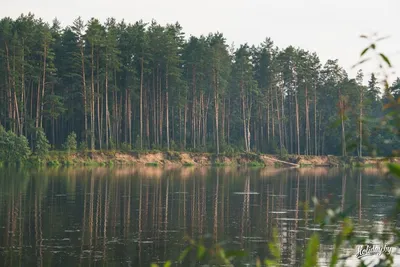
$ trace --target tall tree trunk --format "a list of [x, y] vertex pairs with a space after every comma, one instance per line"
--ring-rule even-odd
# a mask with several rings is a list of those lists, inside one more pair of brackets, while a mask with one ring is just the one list
[[144, 59], [142, 56], [141, 61], [141, 65], [140, 82], [140, 120], [140, 149], [143, 149], [143, 77]]
[[283, 123], [280, 116], [280, 108], [278, 94], [278, 88], [276, 88], [275, 92], [276, 104], [277, 116], [278, 126], [279, 136], [279, 140], [280, 146], [279, 144], [280, 150], [281, 155], [283, 151], [283, 147], [282, 124]]
[[[116, 112], [117, 116], [116, 125], [117, 130], [116, 133], [116, 148], [120, 148], [122, 128], [121, 126], [122, 118], [122, 110], [123, 112], [122, 97], [123, 99], [122, 91], [119, 98], [118, 97], [118, 91], [116, 91]], [[117, 71], [118, 70], [114, 69], [114, 85], [116, 89], [117, 87]], [[118, 102], [118, 98], [119, 100], [119, 105]]]
[[25, 38], [22, 38], [22, 53], [21, 60], [22, 58], [21, 69], [21, 107], [22, 105], [21, 112], [20, 129], [20, 133], [23, 134], [23, 130], [25, 121], [25, 114], [26, 110], [25, 97], [25, 67], [24, 69], [25, 63]]
[[[30, 115], [29, 117], [32, 121], [34, 118], [34, 91], [35, 91], [34, 87], [34, 83], [32, 82], [30, 89]], [[33, 142], [30, 142], [31, 148], [32, 151], [33, 149]], [[32, 141], [33, 139], [33, 134], [32, 131], [30, 136]], [[40, 81], [38, 81], [38, 85], [40, 85]], [[39, 78], [38, 76], [39, 80], [40, 80], [40, 75]]]
[[231, 122], [230, 124], [231, 116], [231, 99], [229, 96], [228, 101], [228, 106], [227, 123], [227, 138], [226, 140], [229, 145], [230, 143], [230, 128]]
[[342, 156], [346, 156], [346, 146], [345, 133], [344, 118], [344, 114], [342, 114], [341, 117], [342, 139]]
[[132, 109], [131, 105], [132, 103], [131, 96], [131, 92], [129, 88], [127, 100], [128, 110], [128, 135], [129, 135], [128, 139], [130, 147], [132, 146], [132, 131], [133, 133], [132, 124]]
[[98, 136], [99, 148], [101, 151], [102, 147], [102, 133], [101, 122], [102, 118], [100, 115], [101, 108], [100, 105], [100, 88], [99, 69], [99, 49], [97, 49], [97, 53], [96, 68], [97, 68], [96, 72], [97, 88], [97, 98], [96, 96], [97, 102], [97, 116]]
[[124, 105], [125, 107], [124, 118], [125, 116], [124, 121], [124, 142], [126, 143], [130, 142], [128, 140], [128, 127], [129, 123], [128, 119], [129, 115], [129, 105], [128, 101], [129, 97], [129, 90], [127, 87], [125, 90], [125, 96]]
[[221, 117], [221, 141], [224, 145], [226, 143], [225, 136], [225, 124], [226, 104], [226, 97], [224, 97], [222, 102]]
[[36, 104], [36, 116], [35, 127], [38, 128], [39, 128], [40, 118], [40, 96], [41, 86], [41, 82], [40, 84], [41, 79], [40, 78], [42, 77], [38, 77], [39, 80], [38, 81], [37, 93]]
[[[171, 134], [170, 141], [171, 139], [174, 143], [176, 141], [175, 128], [175, 124], [173, 123], [171, 125], [172, 130], [171, 128], [171, 132], [172, 136]], [[175, 118], [176, 118], [175, 116], [175, 112], [176, 108], [175, 110], [173, 105], [171, 108], [171, 121], [173, 122]]]
[[84, 49], [82, 39], [80, 42], [80, 52], [81, 58], [82, 76], [82, 84], [83, 82], [82, 89], [83, 108], [84, 110], [84, 140], [87, 145], [87, 127], [88, 129], [87, 120], [87, 110], [86, 91], [86, 84], [85, 71], [85, 67], [84, 60], [85, 62], [84, 55]]
[[215, 115], [215, 134], [216, 150], [216, 154], [219, 155], [219, 108], [218, 89], [218, 73], [214, 66], [214, 97]]
[[204, 113], [202, 101], [203, 96], [203, 92], [201, 91], [199, 91], [198, 105], [197, 122], [197, 133], [196, 133], [198, 137], [198, 145], [199, 147], [202, 146], [202, 139], [203, 121], [202, 123]]
[[40, 128], [43, 128], [43, 117], [44, 99], [45, 90], [46, 80], [46, 74], [47, 56], [47, 44], [45, 41], [44, 46], [43, 65], [43, 69], [42, 88], [41, 94], [40, 111]]
[[12, 129], [12, 89], [13, 81], [12, 83], [13, 78], [13, 74], [11, 72], [10, 61], [9, 56], [10, 58], [9, 51], [9, 50], [7, 42], [4, 42], [5, 46], [6, 53], [6, 57], [7, 67], [8, 77], [7, 81], [8, 85], [7, 95], [8, 109], [8, 116], [10, 123], [10, 129]]
[[146, 139], [147, 143], [146, 146], [148, 147], [150, 144], [150, 107], [149, 103], [150, 99], [148, 87], [146, 87], [144, 91], [144, 98], [146, 102], [144, 102], [144, 105], [146, 112], [145, 111], [146, 117]]
[[[208, 96], [207, 100], [206, 109], [204, 117], [203, 126], [204, 124], [204, 137], [203, 135], [204, 141], [204, 148], [206, 145], [206, 140], [208, 133], [208, 129], [207, 127], [209, 107], [211, 100], [212, 102], [211, 92]], [[204, 105], [204, 102], [203, 103]]]
[[106, 120], [105, 122], [106, 144], [106, 148], [109, 149], [109, 143], [110, 125], [110, 117], [108, 103], [108, 64], [106, 61], [105, 72], [105, 111]]
[[[179, 138], [180, 150], [181, 150], [185, 149], [183, 147], [183, 141], [182, 124], [182, 109], [180, 106], [178, 113], [179, 111]], [[186, 103], [185, 104], [186, 106]]]
[[[202, 109], [202, 125], [203, 129], [202, 142], [203, 147], [207, 146], [206, 145], [206, 120], [207, 116], [208, 106], [206, 111], [204, 105], [205, 105], [204, 100], [204, 93], [202, 90], [201, 94], [201, 98], [202, 106], [201, 111]], [[210, 98], [208, 96], [208, 100], [207, 103], [208, 103]]]
[[296, 126], [297, 142], [297, 154], [300, 155], [300, 137], [299, 120], [299, 114], [298, 97], [298, 93], [297, 91], [295, 97], [296, 119]]
[[94, 82], [94, 48], [92, 43], [91, 45], [91, 101], [91, 126], [90, 124], [91, 130], [91, 136], [90, 141], [91, 139], [91, 147], [90, 145], [91, 150], [94, 150], [95, 148], [95, 140], [94, 135], [95, 123], [95, 116], [94, 105], [95, 107], [94, 100], [95, 85]]
[[184, 120], [183, 133], [184, 131], [183, 136], [183, 149], [186, 149], [187, 132], [187, 114], [188, 106], [186, 101], [184, 109]]
[[281, 129], [282, 135], [282, 149], [286, 147], [285, 142], [285, 136], [287, 136], [286, 132], [285, 121], [284, 104], [284, 89], [282, 85], [280, 92], [281, 90], [281, 123], [282, 131]]
[[159, 68], [159, 76], [158, 74], [159, 81], [158, 85], [159, 85], [158, 93], [159, 107], [159, 145], [162, 146], [163, 146], [163, 130], [162, 132], [163, 126], [164, 104], [162, 92], [162, 82], [161, 75], [161, 71]]
[[323, 142], [322, 137], [323, 139], [323, 133], [321, 125], [323, 124], [321, 124], [322, 116], [322, 112], [319, 112], [319, 120], [318, 124], [319, 134], [319, 138], [316, 140], [318, 141], [317, 145], [318, 149], [319, 149], [317, 154], [322, 155], [323, 155]]
[[342, 156], [346, 156], [346, 148], [345, 131], [344, 119], [345, 109], [345, 105], [343, 97], [341, 93], [341, 91], [339, 88], [339, 103], [341, 119], [341, 130], [342, 152]]
[[242, 79], [241, 78], [240, 85], [240, 90], [242, 106], [242, 111], [243, 129], [245, 145], [245, 151], [248, 152], [249, 152], [249, 150], [247, 132], [246, 107], [246, 103], [244, 89], [244, 83]]
[[156, 145], [158, 145], [158, 130], [157, 123], [158, 119], [157, 112], [157, 97], [158, 83], [158, 79], [153, 70], [153, 82], [152, 87], [153, 85], [152, 95], [153, 99], [152, 100], [153, 120], [153, 125], [152, 130], [153, 128], [154, 139], [153, 143]]
[[115, 149], [116, 139], [117, 141], [117, 106], [116, 108], [117, 102], [117, 96], [116, 89], [114, 86], [112, 93], [112, 101], [111, 99], [112, 105], [112, 111], [113, 117], [111, 131], [112, 142], [109, 144], [114, 146], [112, 149]]
[[310, 151], [309, 146], [310, 148], [310, 141], [309, 137], [310, 133], [309, 113], [309, 108], [308, 93], [308, 89], [306, 85], [305, 90], [305, 107], [306, 125], [305, 134], [306, 140], [305, 151], [305, 155], [308, 155]]
[[359, 157], [362, 157], [362, 153], [363, 135], [363, 102], [364, 94], [362, 86], [360, 89], [360, 110], [359, 127]]
[[166, 87], [166, 101], [165, 99], [166, 107], [166, 130], [167, 146], [167, 150], [170, 150], [170, 141], [169, 124], [169, 111], [168, 94], [168, 64], [166, 67], [166, 75], [165, 79], [166, 79], [165, 83]]
[[17, 126], [17, 131], [16, 131], [18, 135], [21, 134], [22, 134], [22, 132], [20, 120], [19, 109], [16, 93], [15, 88], [13, 93], [14, 97], [14, 105], [16, 114]]
[[264, 136], [263, 132], [264, 132], [263, 124], [264, 116], [263, 118], [262, 108], [260, 104], [258, 106], [258, 127], [259, 125], [257, 140], [257, 144], [255, 145], [259, 148], [257, 150], [260, 152], [262, 152], [262, 146], [264, 142]]
[[345, 132], [344, 121], [344, 111], [345, 113], [344, 106], [344, 101], [343, 97], [341, 93], [341, 89], [339, 89], [338, 94], [339, 92], [338, 98], [339, 96], [339, 109], [341, 121], [341, 134], [342, 152], [342, 156], [346, 156]]
[[288, 147], [290, 155], [291, 154], [295, 152], [293, 152], [294, 150], [293, 145], [294, 141], [293, 138], [294, 134], [293, 133], [294, 129], [293, 124], [293, 96], [292, 92], [290, 92], [288, 97], [289, 99], [289, 135], [290, 135], [289, 140], [290, 146]]
[[[103, 96], [99, 99], [101, 100], [100, 107], [100, 120], [101, 138], [101, 149], [103, 149], [103, 143], [104, 139], [103, 133], [108, 130], [104, 126], [104, 124], [106, 119], [105, 110], [105, 106], [103, 100]], [[107, 147], [106, 148], [107, 150]]]
[[112, 141], [113, 149], [116, 149], [118, 132], [117, 125], [118, 116], [117, 111], [117, 101], [118, 101], [117, 97], [117, 93], [115, 87], [113, 89], [112, 108], [113, 119], [112, 122], [112, 132], [111, 137], [112, 135]]
[[[55, 145], [55, 120], [54, 116], [51, 116], [51, 120], [52, 134], [52, 144], [54, 148]], [[54, 84], [52, 84], [51, 91], [52, 89], [51, 94], [54, 95]], [[51, 110], [52, 108], [52, 112], [54, 112], [54, 105], [52, 102]]]
[[248, 99], [247, 108], [248, 109], [247, 114], [246, 121], [247, 119], [247, 135], [246, 133], [247, 141], [248, 150], [250, 153], [251, 149], [251, 138], [250, 129], [251, 111], [252, 107], [251, 98], [249, 95], [247, 98]]
[[[16, 79], [14, 76], [12, 80], [13, 88], [13, 97], [14, 105], [13, 103], [15, 115], [14, 117], [16, 121], [16, 124], [14, 123], [16, 127], [15, 131], [17, 135], [22, 134], [21, 127], [19, 111], [19, 106], [17, 98]], [[16, 73], [16, 64], [15, 60], [16, 56], [14, 55], [16, 54], [14, 51], [14, 53], [13, 72]], [[15, 48], [14, 49], [15, 51]]]
[[192, 144], [193, 148], [196, 148], [196, 117], [195, 119], [196, 113], [196, 67], [193, 63], [192, 65], [192, 99], [191, 126], [191, 132]]
[[15, 79], [17, 79], [13, 76], [16, 76], [16, 45], [14, 45], [13, 48], [13, 69], [12, 88], [12, 118], [13, 126], [12, 128], [14, 133], [18, 134], [18, 123], [16, 123], [16, 107], [17, 109], [16, 102], [16, 84]]
[[[275, 146], [275, 118], [274, 107], [274, 103], [273, 98], [274, 100], [272, 89], [271, 87], [270, 94], [270, 98], [271, 114], [271, 120], [272, 142]], [[276, 152], [274, 151], [273, 151], [274, 153]]]
[[314, 92], [314, 151], [315, 155], [318, 155], [317, 134], [317, 110], [316, 105], [317, 107], [317, 103], [316, 92], [317, 88], [315, 85]]
[[266, 106], [267, 114], [266, 122], [267, 134], [267, 144], [265, 148], [265, 152], [267, 152], [269, 148], [270, 140], [270, 111], [269, 113], [270, 109], [269, 110], [270, 104], [268, 100], [267, 103], [267, 108]]

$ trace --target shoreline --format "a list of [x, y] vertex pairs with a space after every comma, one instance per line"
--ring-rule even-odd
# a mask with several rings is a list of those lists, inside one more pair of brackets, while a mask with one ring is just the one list
[[400, 158], [384, 158], [360, 157], [321, 156], [293, 155], [289, 155], [282, 157], [278, 155], [249, 153], [242, 153], [227, 155], [226, 154], [216, 155], [211, 153], [170, 151], [166, 152], [160, 151], [145, 151], [141, 152], [133, 151], [129, 152], [119, 151], [93, 151], [69, 153], [65, 151], [51, 151], [49, 155], [42, 161], [34, 157], [27, 161], [34, 165], [61, 166], [100, 166], [123, 165], [164, 166], [189, 167], [190, 166], [237, 166], [260, 167], [378, 167], [387, 161], [400, 162]]

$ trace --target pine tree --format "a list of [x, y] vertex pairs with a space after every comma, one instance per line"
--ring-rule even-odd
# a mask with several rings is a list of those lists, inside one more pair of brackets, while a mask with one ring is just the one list
[[37, 130], [36, 139], [35, 153], [38, 157], [42, 159], [46, 157], [47, 156], [49, 152], [50, 146], [49, 142], [43, 129], [42, 128], [38, 128]]
[[76, 151], [77, 147], [77, 141], [76, 139], [77, 137], [75, 132], [71, 132], [68, 136], [66, 141], [64, 145], [64, 147], [68, 152], [69, 153]]

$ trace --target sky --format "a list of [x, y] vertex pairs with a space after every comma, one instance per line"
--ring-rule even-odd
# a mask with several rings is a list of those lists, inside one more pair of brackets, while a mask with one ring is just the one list
[[[398, 28], [400, 24], [397, 16], [400, 9], [400, 0], [273, 0], [249, 0], [245, 1], [233, 0], [204, 0], [200, 1], [180, 0], [148, 0], [144, 1], [130, 0], [71, 0], [67, 1], [33, 0], [13, 0], [1, 5], [0, 17], [11, 17], [15, 19], [22, 13], [26, 14], [30, 12], [50, 23], [55, 17], [62, 22], [62, 26], [71, 25], [73, 20], [80, 16], [86, 21], [94, 17], [105, 23], [106, 18], [111, 17], [133, 23], [138, 20], [149, 22], [154, 19], [161, 24], [179, 22], [187, 36], [193, 35], [197, 36], [218, 31], [223, 33], [229, 44], [234, 43], [236, 47], [244, 43], [251, 45], [256, 45], [262, 42], [266, 37], [270, 37], [278, 47], [282, 48], [292, 45], [318, 54], [323, 64], [329, 59], [339, 59], [339, 64], [348, 72], [350, 77], [355, 77], [357, 70], [351, 67], [359, 60], [360, 52], [370, 43], [358, 36], [376, 34], [391, 37], [378, 44], [377, 48], [388, 56], [393, 66], [390, 81], [400, 74], [400, 32]], [[371, 61], [362, 65], [365, 75], [364, 82], [368, 81], [368, 76], [373, 72], [379, 71], [377, 61]]]

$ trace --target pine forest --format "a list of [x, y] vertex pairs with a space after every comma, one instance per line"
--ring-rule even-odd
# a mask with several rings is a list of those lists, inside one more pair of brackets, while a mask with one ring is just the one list
[[[85, 22], [79, 17], [69, 26], [62, 28], [60, 21], [46, 22], [30, 13], [16, 19], [4, 18], [0, 20], [0, 127], [18, 136], [25, 136], [32, 150], [43, 137], [39, 132], [44, 132], [53, 150], [62, 149], [70, 133], [75, 132], [79, 146], [92, 150], [102, 150], [127, 148], [141, 150], [151, 149], [202, 152], [221, 154], [235, 151], [278, 154], [361, 156], [390, 154], [393, 147], [400, 147], [400, 141], [397, 135], [380, 130], [381, 118], [385, 115], [383, 109], [387, 99], [375, 74], [365, 76], [360, 69], [356, 77], [350, 77], [334, 58], [322, 63], [317, 54], [294, 46], [279, 49], [268, 36], [261, 44], [229, 45], [223, 34], [218, 32], [202, 36], [190, 36], [179, 23], [161, 25], [154, 20], [150, 22], [139, 21], [133, 24], [109, 18], [104, 23], [94, 18]], [[389, 88], [395, 97], [400, 96], [400, 77]]]

